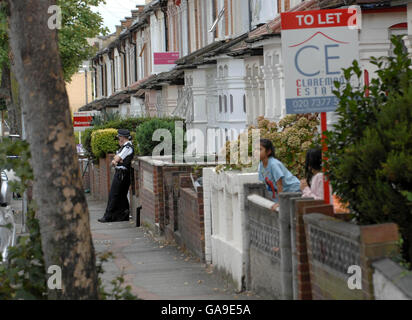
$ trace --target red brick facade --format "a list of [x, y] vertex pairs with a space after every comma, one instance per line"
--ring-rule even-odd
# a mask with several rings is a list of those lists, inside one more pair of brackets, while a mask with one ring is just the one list
[[[160, 232], [162, 235], [165, 231], [165, 205], [169, 200], [170, 196], [168, 186], [166, 182], [166, 177], [171, 174], [177, 172], [190, 172], [192, 168], [185, 166], [156, 166], [144, 160], [139, 160], [139, 172], [138, 176], [139, 184], [138, 188], [139, 192], [139, 200], [142, 206], [141, 213], [141, 222], [144, 223]], [[165, 191], [168, 191], [167, 195], [165, 197]]]
[[111, 171], [111, 162], [114, 156], [113, 154], [108, 154], [105, 158], [101, 158], [97, 164], [90, 162], [88, 167], [89, 177], [90, 191], [93, 199], [98, 200], [107, 201], [110, 190], [111, 181], [113, 175]]
[[204, 261], [205, 255], [205, 242], [203, 200], [203, 188], [198, 188], [197, 193], [192, 186], [191, 188], [180, 188], [180, 195], [178, 205], [178, 212], [179, 230], [181, 237], [181, 245], [188, 249], [199, 257]]
[[304, 226], [303, 215], [311, 213], [319, 213], [334, 217], [334, 210], [332, 205], [327, 205], [322, 201], [307, 200], [309, 201], [296, 202], [296, 244], [298, 268], [298, 300], [311, 300], [312, 298], [309, 265], [307, 250], [306, 238]]

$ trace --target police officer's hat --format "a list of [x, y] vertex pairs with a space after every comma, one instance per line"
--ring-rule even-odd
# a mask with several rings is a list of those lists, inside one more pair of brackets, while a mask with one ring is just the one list
[[128, 129], [118, 129], [118, 133], [117, 137], [128, 137], [126, 138], [131, 139], [130, 132]]

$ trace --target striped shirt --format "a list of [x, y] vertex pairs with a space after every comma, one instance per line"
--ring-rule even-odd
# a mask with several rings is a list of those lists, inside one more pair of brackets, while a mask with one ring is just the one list
[[[123, 160], [128, 156], [132, 154], [133, 152], [133, 146], [130, 140], [129, 142], [128, 140], [116, 154], [118, 156]], [[114, 168], [118, 169], [122, 169], [124, 170], [128, 169], [124, 166], [122, 165], [118, 165]], [[128, 146], [129, 145], [131, 146]]]

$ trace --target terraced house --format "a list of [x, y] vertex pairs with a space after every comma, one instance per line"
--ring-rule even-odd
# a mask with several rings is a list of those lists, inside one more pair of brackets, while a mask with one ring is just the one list
[[[340, 8], [358, 4], [362, 12], [362, 27], [359, 31], [359, 60], [367, 78], [372, 78], [376, 69], [368, 62], [371, 56], [391, 55], [390, 35], [405, 35], [405, 49], [412, 53], [412, 24], [408, 23], [412, 18], [412, 5], [405, 0], [304, 0], [153, 0], [131, 12], [131, 16], [124, 19], [110, 43], [103, 45], [91, 62], [93, 76], [94, 100], [80, 110], [98, 110], [117, 111], [124, 116], [137, 115], [149, 115], [153, 116], [176, 115], [186, 119], [188, 129], [198, 129], [206, 136], [209, 129], [221, 129], [222, 134], [209, 135], [207, 143], [207, 153], [215, 153], [227, 140], [231, 140], [250, 124], [254, 124], [259, 115], [277, 121], [285, 115], [284, 89], [280, 18], [280, 12]], [[196, 139], [196, 131], [192, 130], [188, 140]], [[328, 120], [332, 124], [335, 120], [332, 115]]]

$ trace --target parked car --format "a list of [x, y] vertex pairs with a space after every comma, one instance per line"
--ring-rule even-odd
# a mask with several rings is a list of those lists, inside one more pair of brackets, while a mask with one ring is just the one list
[[16, 226], [14, 218], [14, 214], [13, 210], [11, 206], [12, 196], [12, 192], [10, 187], [9, 182], [16, 179], [13, 171], [2, 170], [0, 174], [1, 177], [0, 182], [0, 246], [0, 250], [1, 262], [7, 261], [8, 255], [8, 251], [10, 246], [14, 246], [16, 237]]

